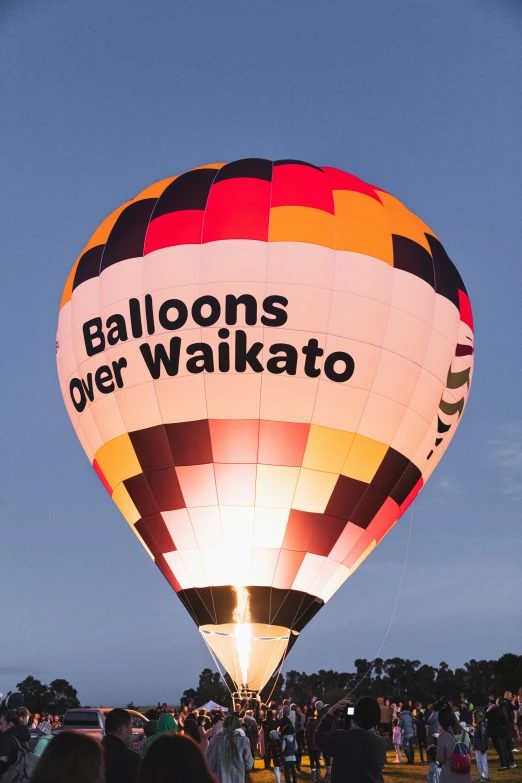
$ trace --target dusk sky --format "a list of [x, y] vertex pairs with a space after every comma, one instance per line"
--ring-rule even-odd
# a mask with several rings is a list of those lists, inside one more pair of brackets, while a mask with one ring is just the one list
[[380, 647], [395, 603], [413, 514], [411, 540], [397, 612], [380, 656], [416, 658], [433, 666], [444, 660], [452, 666], [522, 650], [520, 613], [522, 468], [522, 371], [517, 347], [521, 326], [520, 224], [522, 213], [522, 9], [507, 0], [238, 1], [96, 0], [0, 0], [0, 159], [2, 323], [0, 691], [5, 692], [30, 673], [46, 683], [61, 676], [73, 683], [83, 704], [176, 703], [185, 688], [197, 686], [199, 671], [213, 663], [193, 621], [105, 492], [76, 438], [61, 397], [55, 365], [55, 336], [61, 292], [70, 268], [97, 225], [115, 208], [153, 182], [204, 163], [249, 157], [288, 158], [342, 168], [392, 193], [430, 225], [459, 269], [473, 304], [476, 335], [475, 373], [469, 403], [454, 441], [417, 501], [374, 552], [305, 629], [283, 669], [353, 671], [354, 658], [373, 659]]

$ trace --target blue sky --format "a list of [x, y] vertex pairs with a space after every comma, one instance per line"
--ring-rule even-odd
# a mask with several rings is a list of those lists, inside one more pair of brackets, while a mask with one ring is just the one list
[[[0, 159], [2, 335], [0, 688], [3, 693], [30, 672], [47, 682], [58, 676], [71, 680], [84, 703], [175, 702], [211, 661], [193, 622], [109, 500], [76, 439], [62, 402], [55, 370], [54, 345], [59, 300], [66, 275], [93, 230], [112, 209], [154, 181], [206, 162], [246, 157], [293, 158], [343, 168], [393, 193], [435, 229], [465, 280], [474, 308], [476, 331], [476, 368], [469, 406], [452, 446], [413, 508], [411, 544], [397, 614], [381, 654], [459, 665], [471, 658], [492, 658], [522, 648], [522, 626], [519, 613], [522, 480], [522, 374], [516, 348], [521, 327], [520, 218], [522, 214], [522, 100], [520, 95], [522, 11], [518, 3], [480, 0], [264, 1], [259, 3], [149, 0], [45, 0], [2, 0], [0, 7]], [[285, 668], [351, 670], [355, 657], [374, 658], [381, 644], [397, 594], [409, 528], [409, 513], [305, 630]]]

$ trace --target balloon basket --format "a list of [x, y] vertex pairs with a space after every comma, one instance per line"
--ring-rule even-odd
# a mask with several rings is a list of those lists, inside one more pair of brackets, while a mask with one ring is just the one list
[[[257, 718], [261, 701], [260, 696], [258, 691], [248, 689], [247, 687], [231, 693], [232, 703], [232, 711], [239, 711], [240, 715], [244, 715], [247, 710], [253, 710], [255, 718]], [[239, 704], [239, 710], [237, 709]]]

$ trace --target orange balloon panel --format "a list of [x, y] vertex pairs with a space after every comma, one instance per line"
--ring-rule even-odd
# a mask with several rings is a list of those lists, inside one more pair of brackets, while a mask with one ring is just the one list
[[473, 365], [473, 324], [470, 303], [461, 277], [433, 232], [395, 198], [343, 171], [289, 160], [249, 159], [201, 167], [152, 185], [105, 220], [75, 264], [63, 292], [57, 336], [57, 364], [62, 393], [74, 428], [104, 486], [197, 623], [209, 645], [231, 671], [234, 653], [235, 681], [258, 689], [270, 677], [283, 649], [365, 559], [417, 495], [452, 439], [468, 397]]

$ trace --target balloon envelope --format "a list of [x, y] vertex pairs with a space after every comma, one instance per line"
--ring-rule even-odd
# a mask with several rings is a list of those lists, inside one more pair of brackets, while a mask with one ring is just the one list
[[154, 184], [111, 214], [98, 228], [72, 268], [62, 296], [57, 337], [57, 362], [61, 389], [73, 426], [98, 476], [131, 527], [196, 622], [207, 643], [238, 685], [260, 690], [310, 619], [367, 557], [417, 495], [452, 439], [468, 397], [473, 363], [473, 325], [470, 302], [462, 279], [432, 230], [390, 194], [343, 171], [290, 160], [245, 159], [226, 164], [210, 164]]

